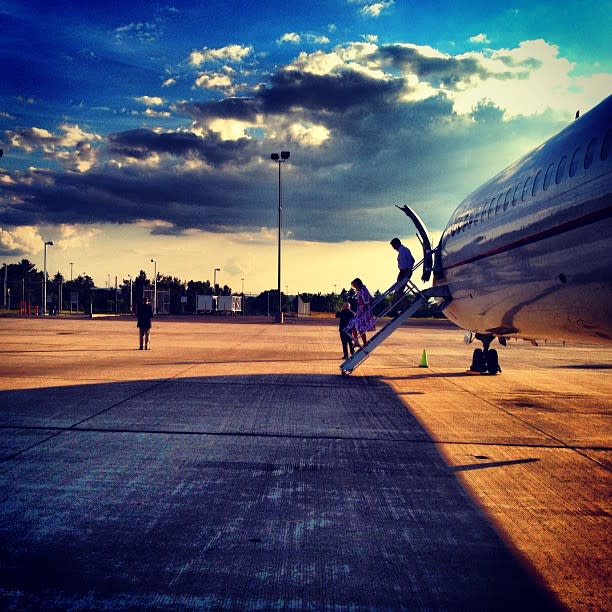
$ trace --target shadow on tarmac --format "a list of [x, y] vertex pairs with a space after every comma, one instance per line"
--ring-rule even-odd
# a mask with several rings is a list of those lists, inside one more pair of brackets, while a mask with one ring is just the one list
[[497, 534], [489, 519], [472, 501], [423, 428], [386, 384], [377, 378], [270, 374], [266, 376], [203, 377], [0, 392], [0, 606], [4, 609], [217, 609], [240, 610], [299, 609], [380, 610], [399, 609], [558, 610], [557, 604]]

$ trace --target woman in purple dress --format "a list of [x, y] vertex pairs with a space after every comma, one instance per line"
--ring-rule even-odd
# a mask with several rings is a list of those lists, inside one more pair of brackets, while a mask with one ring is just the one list
[[355, 278], [350, 285], [356, 290], [357, 307], [355, 315], [348, 326], [351, 330], [357, 344], [359, 345], [358, 338], [360, 334], [364, 347], [367, 343], [366, 332], [375, 329], [376, 318], [371, 311], [371, 306], [373, 299], [367, 288], [359, 278]]

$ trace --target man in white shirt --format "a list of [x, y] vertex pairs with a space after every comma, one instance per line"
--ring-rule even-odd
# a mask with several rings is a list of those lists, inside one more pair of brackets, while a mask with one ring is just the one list
[[404, 295], [404, 291], [407, 283], [411, 277], [415, 261], [409, 249], [402, 244], [399, 238], [395, 237], [390, 242], [391, 245], [398, 253], [397, 259], [399, 271], [397, 281], [405, 280], [406, 282], [395, 290], [392, 303], [394, 305], [398, 304]]

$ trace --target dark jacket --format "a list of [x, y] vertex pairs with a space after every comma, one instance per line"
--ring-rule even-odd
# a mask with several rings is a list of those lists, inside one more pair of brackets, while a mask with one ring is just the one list
[[152, 325], [153, 312], [152, 307], [150, 303], [144, 304], [144, 303], [139, 306], [137, 313], [137, 327], [146, 330], [150, 329]]
[[336, 318], [339, 318], [339, 331], [341, 332], [348, 325], [349, 321], [353, 318], [354, 314], [350, 309], [340, 310], [340, 311], [336, 312]]

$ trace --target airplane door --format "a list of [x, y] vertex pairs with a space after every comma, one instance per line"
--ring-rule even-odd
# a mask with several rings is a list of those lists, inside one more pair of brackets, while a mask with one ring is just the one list
[[433, 262], [434, 250], [432, 249], [431, 242], [428, 231], [423, 222], [415, 211], [406, 205], [402, 206], [404, 207], [396, 206], [396, 207], [403, 211], [413, 222], [417, 230], [419, 238], [423, 248], [423, 273], [421, 278], [424, 282], [428, 282], [434, 269]]

